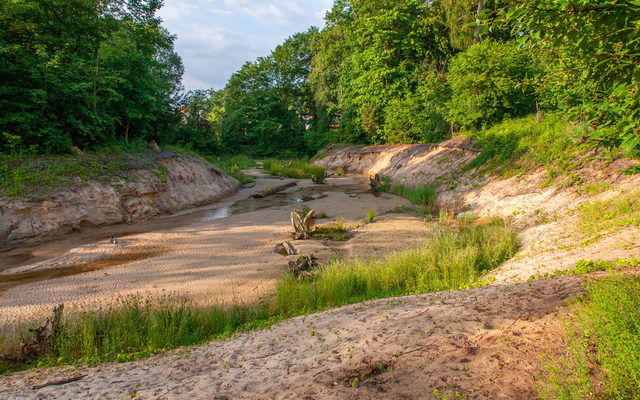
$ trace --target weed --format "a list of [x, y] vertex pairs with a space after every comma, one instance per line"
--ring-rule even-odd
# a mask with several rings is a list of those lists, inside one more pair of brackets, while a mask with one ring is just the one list
[[338, 176], [342, 176], [343, 174], [343, 168], [337, 168], [336, 171], [335, 171]]
[[431, 211], [435, 205], [436, 195], [436, 185], [421, 185], [416, 188], [408, 188], [403, 185], [391, 185], [390, 180], [388, 177], [383, 176], [379, 190], [385, 192], [396, 194], [406, 198], [414, 203], [424, 205]]
[[373, 222], [375, 217], [375, 213], [374, 209], [369, 209], [367, 215], [368, 222], [371, 223]]

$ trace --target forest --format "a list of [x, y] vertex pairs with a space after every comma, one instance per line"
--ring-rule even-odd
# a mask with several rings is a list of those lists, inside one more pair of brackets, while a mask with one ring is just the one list
[[598, 147], [624, 150], [628, 156], [637, 156], [640, 150], [640, 0], [529, 0], [517, 2], [498, 0], [336, 0], [325, 18], [326, 26], [291, 35], [269, 54], [244, 64], [222, 89], [185, 92], [181, 84], [183, 65], [173, 48], [174, 36], [164, 28], [156, 14], [163, 0], [0, 0], [0, 152], [9, 155], [68, 154], [72, 145], [88, 152], [155, 141], [161, 145], [177, 145], [205, 155], [247, 154], [251, 156], [308, 157], [330, 143], [376, 144], [437, 142], [453, 135], [473, 135], [509, 120], [535, 115], [561, 114], [564, 122], [588, 125], [584, 140]]

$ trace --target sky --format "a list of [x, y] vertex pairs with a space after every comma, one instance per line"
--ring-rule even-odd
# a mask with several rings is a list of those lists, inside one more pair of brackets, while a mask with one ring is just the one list
[[187, 90], [215, 88], [223, 88], [231, 75], [239, 69], [247, 61], [252, 61], [261, 56], [265, 56], [288, 37], [295, 33], [305, 31], [312, 26], [322, 28], [324, 14], [334, 4], [332, 0], [165, 0], [165, 5], [158, 13], [168, 31], [177, 36], [175, 43], [175, 49], [182, 59], [185, 69], [183, 84]]

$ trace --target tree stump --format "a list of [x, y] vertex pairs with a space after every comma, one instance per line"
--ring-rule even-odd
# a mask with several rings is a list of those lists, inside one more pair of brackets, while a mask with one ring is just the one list
[[314, 210], [312, 209], [302, 218], [301, 212], [297, 210], [291, 213], [291, 223], [294, 230], [291, 234], [294, 240], [309, 240], [314, 230], [313, 227], [313, 218]]

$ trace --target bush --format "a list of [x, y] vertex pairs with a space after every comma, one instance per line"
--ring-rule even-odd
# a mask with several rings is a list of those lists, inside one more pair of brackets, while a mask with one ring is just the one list
[[539, 69], [530, 51], [520, 49], [516, 44], [510, 43], [504, 44], [486, 41], [470, 47], [464, 52], [452, 59], [449, 74], [449, 80], [452, 92], [452, 97], [448, 104], [448, 117], [461, 128], [478, 128], [499, 122], [506, 118], [522, 116], [537, 112], [533, 86], [529, 84], [537, 74]]

